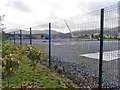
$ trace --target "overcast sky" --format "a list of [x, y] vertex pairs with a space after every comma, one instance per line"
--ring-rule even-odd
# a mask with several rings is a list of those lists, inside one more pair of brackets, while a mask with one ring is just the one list
[[109, 6], [117, 3], [120, 0], [0, 0], [0, 15], [6, 14], [5, 15], [4, 23], [7, 28], [7, 29], [12, 28], [27, 28], [33, 26], [39, 25], [43, 23], [47, 23], [58, 19], [63, 19], [78, 15], [83, 14], [87, 12], [91, 12], [91, 11], [99, 9], [103, 7]]

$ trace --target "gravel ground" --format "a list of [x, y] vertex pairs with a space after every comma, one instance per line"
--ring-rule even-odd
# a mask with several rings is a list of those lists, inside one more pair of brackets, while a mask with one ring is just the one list
[[[68, 78], [72, 79], [74, 81], [75, 80], [75, 76], [80, 73], [85, 77], [83, 78], [87, 78], [87, 77], [89, 73], [93, 73], [94, 76], [93, 81], [92, 83], [88, 83], [87, 80], [85, 85], [84, 83], [84, 87], [90, 86], [91, 87], [97, 83], [98, 83], [99, 78], [98, 77], [98, 70], [97, 70], [94, 69], [89, 66], [80, 65], [75, 63], [68, 62], [59, 60], [58, 58], [54, 57], [53, 56], [51, 61], [53, 66], [56, 65], [64, 67], [64, 68], [69, 71], [67, 73], [69, 74]], [[103, 83], [104, 81], [107, 85], [107, 87], [112, 87], [110, 88], [118, 87], [118, 77], [116, 81], [111, 79], [112, 77], [113, 79], [112, 75], [108, 74], [104, 74], [106, 75], [103, 77]], [[50, 59], [44, 59], [43, 61], [47, 64], [48, 64], [49, 60]], [[96, 70], [97, 71], [97, 75], [96, 72]]]

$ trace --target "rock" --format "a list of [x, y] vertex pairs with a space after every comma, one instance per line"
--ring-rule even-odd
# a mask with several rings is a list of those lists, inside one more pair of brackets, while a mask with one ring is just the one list
[[[94, 83], [98, 83], [99, 80], [99, 76], [98, 76], [98, 69], [91, 68], [90, 66], [82, 67], [82, 66], [80, 66], [80, 64], [72, 63], [71, 62], [67, 62], [63, 60], [61, 58], [52, 57], [52, 60], [51, 61], [52, 61], [52, 65], [58, 65], [58, 66], [62, 67], [62, 68], [60, 68], [58, 69], [58, 67], [57, 67], [56, 68], [53, 66], [53, 68], [52, 69], [58, 69], [57, 72], [59, 72], [59, 73], [63, 73], [63, 71], [65, 71], [65, 73], [64, 73], [65, 75], [68, 76], [70, 79], [75, 80], [75, 79], [78, 80], [79, 83], [79, 79], [82, 80], [81, 78], [82, 78], [82, 76], [85, 76], [83, 78], [86, 79], [84, 81], [87, 81], [83, 83], [86, 83], [86, 85], [90, 86], [90, 87], [94, 87], [94, 86], [97, 87], [97, 84], [96, 84], [96, 86], [95, 85], [93, 85]], [[114, 77], [112, 76], [113, 75], [113, 73], [112, 74], [104, 74], [103, 81], [107, 82], [108, 85], [107, 86], [111, 86], [112, 85], [112, 87], [114, 87], [117, 86], [118, 83], [118, 81], [116, 80], [113, 81], [112, 77]], [[49, 59], [44, 60], [46, 64], [48, 64]], [[78, 73], [82, 74], [82, 76], [80, 77], [80, 75], [77, 76]], [[105, 88], [106, 84], [104, 82], [103, 85]], [[79, 78], [79, 79], [74, 78], [77, 76], [77, 78]], [[65, 68], [63, 69], [63, 67]], [[110, 82], [112, 82], [111, 84]], [[115, 78], [118, 79], [118, 78]]]
[[96, 90], [99, 86], [99, 84], [96, 84], [93, 86], [94, 90]]
[[79, 83], [80, 85], [81, 80], [82, 82], [84, 78], [82, 74], [80, 72], [77, 76], [76, 74], [76, 79], [75, 79], [78, 85]]
[[107, 83], [105, 82], [103, 82], [102, 87], [105, 88], [107, 87]]
[[89, 73], [87, 78], [89, 82], [93, 82], [94, 74], [93, 73]]
[[59, 66], [56, 71], [57, 71], [57, 73], [63, 74], [64, 72], [63, 71], [63, 67], [61, 67]]

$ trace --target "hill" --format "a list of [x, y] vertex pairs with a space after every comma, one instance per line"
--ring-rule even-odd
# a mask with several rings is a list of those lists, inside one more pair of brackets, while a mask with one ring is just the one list
[[[95, 33], [100, 33], [100, 29], [98, 27], [98, 29], [84, 30], [79, 30], [71, 32], [76, 36], [83, 35], [88, 35], [89, 36]], [[104, 34], [110, 35], [117, 36], [119, 31], [120, 31], [120, 27], [116, 27], [114, 28], [105, 28], [104, 30]], [[68, 36], [71, 36], [71, 33], [70, 32], [65, 34]]]
[[[71, 32], [75, 35], [73, 36], [81, 36], [89, 38], [92, 34], [99, 33], [100, 33], [100, 29], [98, 28], [94, 29], [86, 30], [81, 30], [73, 31]], [[52, 38], [70, 38], [71, 37], [71, 33], [70, 32], [68, 33], [57, 32], [56, 30], [51, 30], [52, 36]], [[104, 34], [108, 35], [117, 36], [119, 31], [120, 31], [120, 27], [116, 27], [114, 28], [105, 28], [104, 30]], [[45, 29], [47, 30], [32, 30], [32, 37], [35, 39], [41, 38], [41, 35], [44, 34], [49, 34], [49, 30]], [[31, 32], [23, 30], [22, 29], [23, 38], [29, 38], [29, 33]], [[16, 35], [16, 37], [20, 38], [19, 37], [20, 31], [16, 30], [18, 31], [15, 31]], [[12, 33], [13, 35], [13, 32]]]
[[[32, 34], [48, 34], [49, 32], [49, 30], [32, 30]], [[18, 29], [14, 29], [14, 31], [10, 29], [10, 30], [5, 33], [9, 33], [13, 34], [15, 31], [16, 34], [20, 34], [20, 30]], [[29, 34], [30, 32], [31, 31], [22, 30], [22, 34]], [[54, 30], [51, 30], [52, 35], [53, 34], [58, 34], [62, 32], [58, 32]], [[11, 31], [13, 32], [10, 32]]]

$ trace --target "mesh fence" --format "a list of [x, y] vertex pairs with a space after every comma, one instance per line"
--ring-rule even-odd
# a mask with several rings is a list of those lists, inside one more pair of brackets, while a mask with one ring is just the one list
[[114, 5], [110, 7], [106, 7], [105, 10], [105, 18], [104, 23], [105, 21], [104, 30], [104, 40], [103, 51], [104, 49], [103, 56], [103, 61], [104, 59], [103, 66], [103, 83], [104, 81], [108, 83], [109, 83], [111, 87], [118, 86], [119, 82], [119, 72], [118, 74], [119, 70], [118, 68], [119, 62], [118, 64], [119, 57], [118, 59], [119, 53], [118, 55], [119, 50], [118, 45], [119, 47], [119, 41], [118, 37], [119, 29], [120, 24], [118, 22], [120, 17], [119, 16], [119, 12], [118, 14], [119, 8], [119, 4], [115, 5]]
[[[66, 68], [68, 68], [71, 72], [72, 79], [75, 79], [74, 75], [75, 76], [79, 74], [83, 76], [82, 78], [82, 82], [78, 83], [81, 85], [93, 87], [97, 87], [99, 76], [99, 61], [100, 41], [100, 21], [101, 15], [100, 10], [96, 10], [96, 11], [91, 12], [83, 15], [69, 18], [63, 20], [55, 21], [51, 23], [52, 27], [51, 28], [51, 47], [52, 65], [56, 63], [61, 65]], [[114, 88], [120, 86], [119, 84], [120, 79], [119, 75], [120, 75], [119, 69], [120, 71], [120, 59], [119, 55], [120, 56], [119, 52], [120, 52], [119, 48], [120, 38], [120, 3], [117, 4], [109, 7], [104, 8], [104, 21], [103, 50], [103, 87], [109, 87]], [[49, 27], [48, 29], [49, 25], [47, 22], [47, 24], [37, 25], [39, 26], [32, 27], [32, 45], [38, 46], [44, 48], [45, 52], [49, 54], [49, 31], [48, 33]], [[29, 44], [30, 41], [29, 36], [29, 29], [26, 29], [26, 31], [22, 31], [22, 44]], [[15, 32], [15, 43], [18, 44], [20, 43], [20, 32], [18, 31], [19, 32]], [[14, 37], [12, 36], [12, 41]], [[36, 35], [37, 37], [39, 39], [36, 39]], [[13, 35], [13, 31], [12, 34]]]
[[[72, 73], [73, 75], [82, 74], [84, 77], [84, 79], [88, 79], [88, 75], [92, 75], [94, 78], [93, 82], [85, 80], [84, 81], [86, 82], [84, 86], [91, 86], [96, 84], [98, 80], [98, 67], [99, 62], [98, 58], [93, 59], [89, 54], [99, 52], [99, 41], [97, 37], [93, 38], [92, 39], [92, 34], [99, 34], [100, 30], [100, 10], [96, 11], [79, 16], [70, 18], [63, 20], [61, 20], [61, 23], [55, 22], [56, 23], [52, 23], [52, 27], [60, 31], [58, 32], [66, 32], [60, 37], [58, 37], [58, 41], [54, 42], [52, 42], [52, 56], [53, 56], [59, 60], [63, 62], [62, 64], [66, 67], [71, 67]], [[64, 64], [64, 61], [74, 63], [75, 65], [68, 66]], [[82, 84], [83, 86], [83, 83]]]

